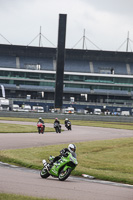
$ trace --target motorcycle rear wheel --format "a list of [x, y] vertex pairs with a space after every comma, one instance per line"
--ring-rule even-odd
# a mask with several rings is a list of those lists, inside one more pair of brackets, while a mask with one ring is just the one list
[[50, 175], [45, 167], [41, 170], [40, 175], [42, 178], [46, 178], [50, 176]]
[[66, 168], [68, 169], [64, 171], [64, 170], [61, 171], [59, 175], [59, 180], [62, 181], [66, 180], [69, 176], [71, 173], [72, 169], [68, 168]]

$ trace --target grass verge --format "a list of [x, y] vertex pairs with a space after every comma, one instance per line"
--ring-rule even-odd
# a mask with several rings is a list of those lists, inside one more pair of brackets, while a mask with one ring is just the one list
[[0, 200], [56, 200], [56, 199], [42, 198], [33, 197], [29, 196], [20, 195], [12, 194], [0, 193]]
[[[107, 140], [101, 141], [81, 142], [76, 144], [77, 148], [77, 155], [79, 164], [76, 168], [72, 173], [73, 175], [80, 176], [83, 174], [88, 174], [93, 176], [98, 179], [111, 181], [125, 183], [133, 185], [133, 158], [132, 154], [133, 150], [133, 138], [123, 138], [121, 139]], [[0, 151], [0, 161], [6, 162], [30, 168], [39, 169], [39, 171], [42, 167], [42, 160], [44, 159], [48, 160], [49, 155], [55, 156], [59, 154], [59, 151], [68, 145], [60, 144], [62, 145], [54, 145], [42, 147], [12, 150], [4, 150]]]
[[[33, 125], [25, 125], [15, 124], [11, 124], [1, 123], [1, 126], [0, 133], [33, 133], [38, 132], [37, 127]], [[45, 132], [51, 132], [55, 131], [54, 128], [52, 128], [46, 127], [45, 130]]]

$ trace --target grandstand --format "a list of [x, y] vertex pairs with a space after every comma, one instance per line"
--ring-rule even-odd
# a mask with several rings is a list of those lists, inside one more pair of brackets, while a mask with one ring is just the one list
[[[132, 52], [115, 52], [111, 51], [91, 50], [82, 50], [66, 49], [65, 52], [64, 81], [64, 88], [63, 101], [70, 102], [70, 97], [74, 97], [77, 105], [79, 103], [84, 105], [88, 105], [91, 103], [100, 103], [101, 105], [112, 104], [120, 104], [124, 106], [127, 105], [133, 106], [133, 56]], [[55, 84], [56, 76], [56, 48], [32, 47], [28, 46], [6, 45], [0, 45], [0, 84], [5, 86], [6, 93], [6, 97], [14, 99], [26, 99], [27, 95], [31, 95], [31, 99], [46, 100], [50, 100], [54, 101]]]

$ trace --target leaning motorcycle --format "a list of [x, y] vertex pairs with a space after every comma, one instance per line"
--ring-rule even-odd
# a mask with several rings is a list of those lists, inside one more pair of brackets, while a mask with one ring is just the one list
[[38, 132], [39, 134], [42, 133], [43, 135], [44, 131], [44, 124], [43, 124], [40, 122], [38, 122], [37, 125]]
[[[54, 163], [53, 164], [51, 168], [49, 164], [50, 163], [45, 162], [47, 161], [45, 160], [42, 161], [44, 166], [40, 173], [40, 175], [42, 178], [46, 178], [50, 176], [51, 175], [53, 177], [57, 178], [61, 181], [63, 181], [67, 179], [70, 175], [73, 170], [74, 170], [78, 163], [77, 159], [70, 153], [69, 152], [67, 157], [62, 156], [59, 160]], [[50, 160], [54, 159], [54, 156], [50, 156], [49, 159]]]
[[55, 122], [54, 125], [54, 126], [56, 133], [61, 133], [61, 125], [59, 123]]
[[66, 128], [69, 130], [73, 129], [71, 127], [71, 122], [69, 120], [66, 124]]

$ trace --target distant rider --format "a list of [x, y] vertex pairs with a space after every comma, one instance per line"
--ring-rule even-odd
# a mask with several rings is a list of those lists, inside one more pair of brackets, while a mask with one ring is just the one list
[[57, 123], [61, 128], [60, 121], [57, 119], [59, 118], [55, 118], [54, 124], [54, 128]]
[[38, 123], [42, 123], [43, 127], [43, 133], [45, 128], [45, 127], [43, 119], [40, 117], [37, 123], [38, 125]]
[[57, 119], [59, 118], [55, 118], [55, 119], [54, 123], [58, 123], [60, 126], [60, 121]]
[[67, 118], [66, 118], [64, 122], [66, 129], [67, 127], [67, 123], [71, 121]]

